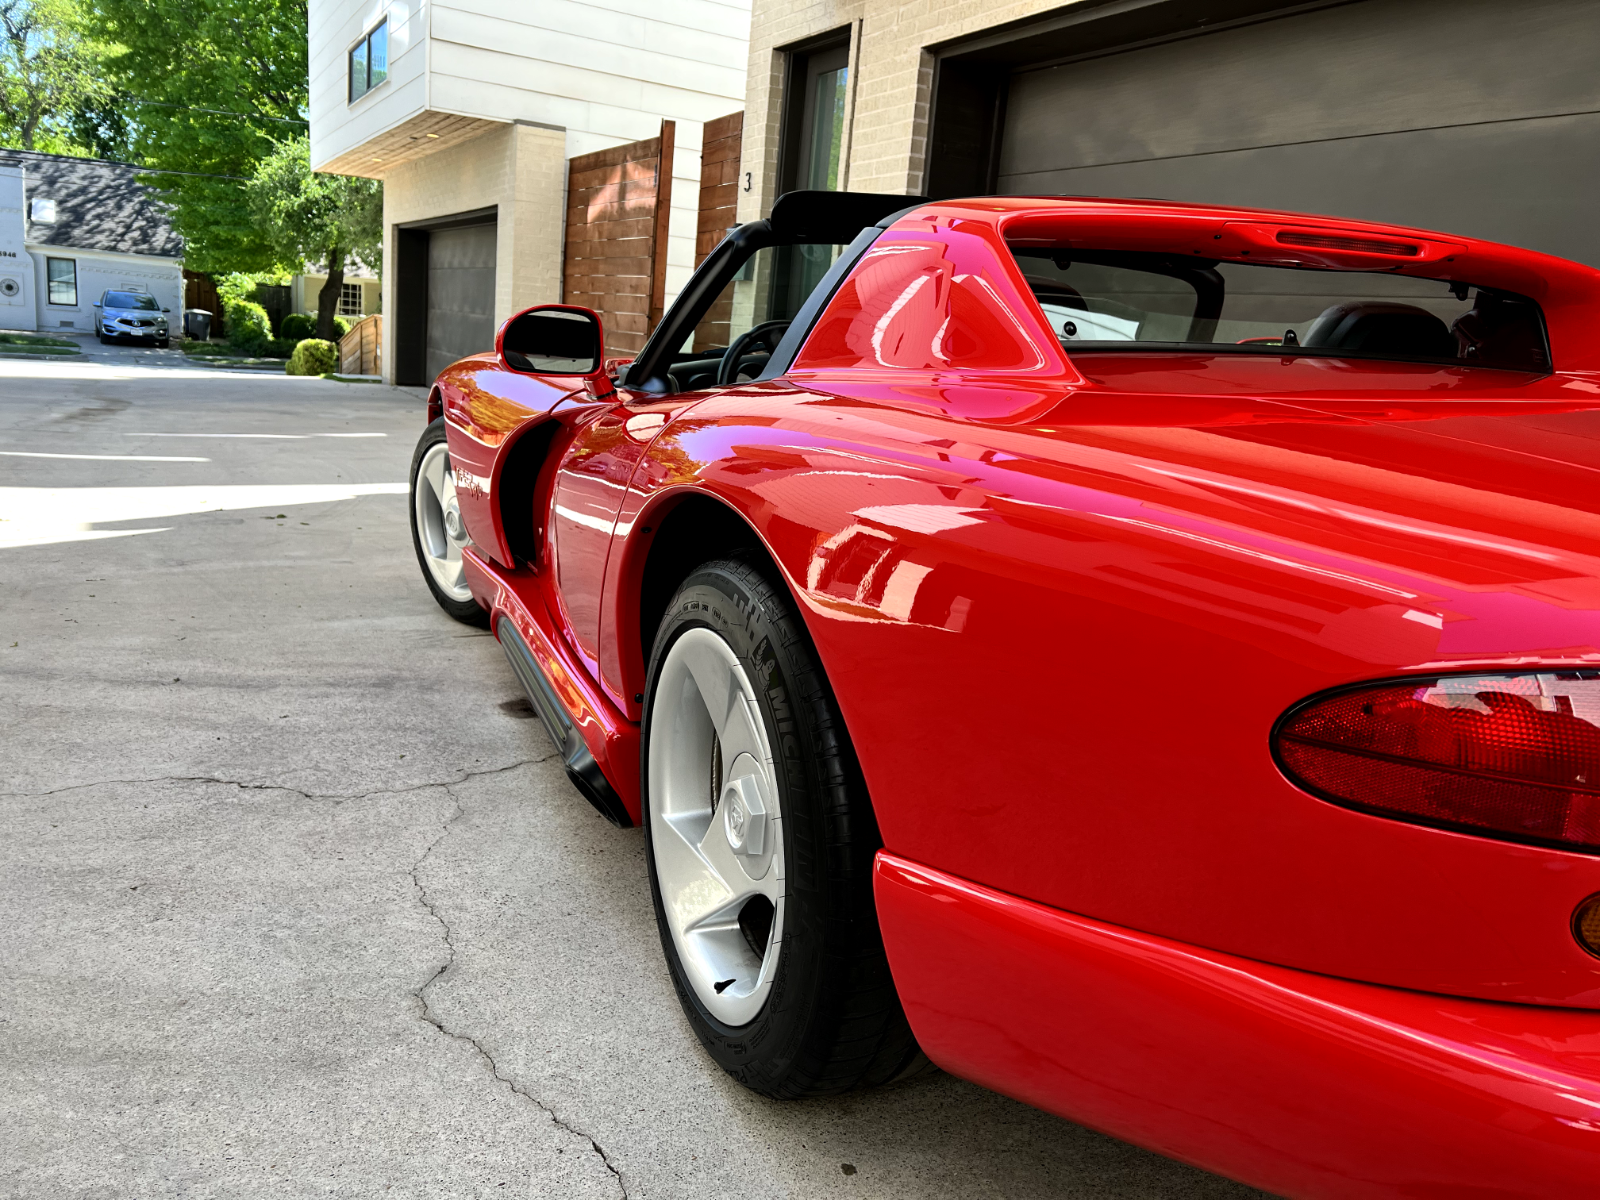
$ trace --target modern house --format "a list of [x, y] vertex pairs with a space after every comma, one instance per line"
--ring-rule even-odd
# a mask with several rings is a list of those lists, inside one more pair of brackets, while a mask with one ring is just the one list
[[535, 5], [498, 0], [310, 0], [309, 21], [311, 160], [317, 170], [381, 178], [385, 186], [383, 292], [385, 373], [395, 383], [426, 383], [453, 359], [490, 347], [497, 323], [529, 304], [567, 300], [600, 308], [614, 354], [636, 349], [654, 318], [684, 283], [697, 260], [704, 123], [736, 113], [745, 98], [749, 0], [553, 0]]
[[819, 186], [943, 197], [992, 193], [1134, 196], [1299, 210], [1429, 227], [1522, 245], [1600, 266], [1600, 226], [1591, 217], [1600, 171], [1592, 146], [1600, 135], [1600, 25], [1592, 6], [1559, 0], [1332, 0], [1293, 4], [1280, 0], [1027, 0], [910, 4], [895, 0], [824, 0], [792, 5], [762, 1], [753, 17], [739, 218], [765, 216], [775, 196], [798, 186]]
[[94, 328], [94, 304], [107, 289], [148, 291], [175, 315], [181, 313], [183, 297], [182, 244], [164, 208], [140, 185], [137, 169], [120, 163], [8, 149], [0, 151], [0, 330], [90, 333]]

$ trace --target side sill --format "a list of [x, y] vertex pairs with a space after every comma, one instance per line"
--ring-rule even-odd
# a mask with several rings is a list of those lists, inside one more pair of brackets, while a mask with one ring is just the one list
[[568, 778], [598, 812], [619, 828], [629, 827], [632, 823], [627, 810], [607, 779], [512, 622], [502, 615], [496, 622], [495, 632], [514, 672], [522, 684], [552, 741], [559, 748]]

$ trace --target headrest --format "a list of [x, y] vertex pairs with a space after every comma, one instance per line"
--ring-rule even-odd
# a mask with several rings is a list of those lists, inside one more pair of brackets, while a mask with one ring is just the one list
[[1411, 357], [1456, 358], [1457, 342], [1450, 330], [1440, 318], [1416, 306], [1393, 303], [1351, 301], [1329, 307], [1313, 322], [1301, 344], [1308, 348], [1343, 349]]

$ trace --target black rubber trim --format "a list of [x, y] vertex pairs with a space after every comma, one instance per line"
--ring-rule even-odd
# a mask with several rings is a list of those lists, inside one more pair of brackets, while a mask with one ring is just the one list
[[1600, 856], [1600, 847], [1584, 846], [1534, 835], [1522, 835], [1476, 824], [1429, 817], [1352, 800], [1321, 788], [1300, 777], [1283, 759], [1280, 753], [1283, 731], [1291, 719], [1307, 708], [1342, 695], [1391, 687], [1432, 685], [1451, 678], [1506, 678], [1534, 674], [1578, 675], [1590, 678], [1600, 678], [1600, 672], [1593, 668], [1535, 666], [1522, 670], [1495, 669], [1395, 676], [1333, 687], [1311, 695], [1290, 706], [1274, 722], [1269, 735], [1269, 752], [1274, 765], [1292, 786], [1318, 799], [1340, 808], [1407, 824], [1468, 835], [1488, 840], [1540, 847], [1589, 857]]
[[830, 268], [802, 305], [757, 378], [762, 381], [775, 378], [787, 372], [821, 314], [849, 273], [884, 230], [876, 225], [861, 230]]
[[497, 622], [495, 632], [515, 674], [561, 755], [567, 775], [577, 789], [600, 814], [619, 828], [631, 827], [632, 822], [624, 805], [606, 778], [593, 755], [512, 622], [503, 617]]

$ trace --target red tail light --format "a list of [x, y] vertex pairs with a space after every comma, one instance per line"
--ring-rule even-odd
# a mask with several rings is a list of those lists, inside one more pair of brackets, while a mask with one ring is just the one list
[[1305, 701], [1281, 717], [1271, 737], [1276, 760], [1292, 782], [1329, 801], [1400, 819], [1506, 839], [1570, 848], [1600, 850], [1600, 670], [1557, 673], [1431, 677], [1350, 689]]

